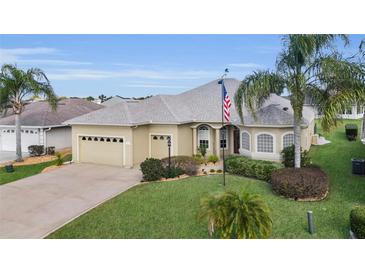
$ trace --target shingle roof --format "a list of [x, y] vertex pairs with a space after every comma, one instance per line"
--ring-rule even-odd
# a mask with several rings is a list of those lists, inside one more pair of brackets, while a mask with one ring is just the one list
[[[64, 99], [58, 102], [58, 106], [56, 111], [52, 111], [47, 101], [41, 101], [32, 103], [25, 106], [24, 110], [21, 115], [21, 122], [23, 126], [37, 126], [41, 127], [50, 126], [62, 125], [65, 121], [84, 114], [89, 113], [93, 111], [98, 110], [104, 107], [94, 103], [88, 101], [83, 99]], [[0, 119], [0, 125], [15, 125], [15, 115], [11, 112], [4, 117]]]
[[[123, 102], [70, 120], [65, 122], [71, 124], [94, 124], [117, 125], [133, 125], [154, 123], [169, 124], [178, 124], [190, 122], [221, 122], [221, 85], [219, 85], [217, 79], [206, 84], [188, 91], [175, 95], [158, 95], [144, 100], [138, 103], [133, 103]], [[288, 126], [293, 124], [293, 112], [290, 103], [290, 101], [273, 93], [260, 110], [257, 111], [256, 119], [244, 108], [243, 112], [245, 125], [259, 125]], [[233, 100], [235, 94], [240, 85], [240, 81], [233, 79], [225, 79], [225, 86], [230, 97]], [[303, 123], [306, 124], [314, 119], [314, 114], [310, 109], [305, 107], [303, 111], [304, 116]], [[233, 102], [231, 110], [231, 118], [233, 124], [242, 124]]]

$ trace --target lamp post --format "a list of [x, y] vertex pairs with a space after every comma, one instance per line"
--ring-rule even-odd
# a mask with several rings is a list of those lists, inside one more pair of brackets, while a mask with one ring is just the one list
[[171, 136], [169, 136], [167, 137], [168, 153], [168, 167], [170, 171], [171, 161]]

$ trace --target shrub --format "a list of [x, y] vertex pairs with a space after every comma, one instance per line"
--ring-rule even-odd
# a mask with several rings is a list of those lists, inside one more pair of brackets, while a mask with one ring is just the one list
[[217, 156], [213, 154], [211, 155], [209, 155], [208, 158], [208, 162], [210, 162], [214, 164], [217, 162], [218, 162], [218, 156]]
[[345, 127], [345, 132], [348, 139], [348, 140], [353, 141], [351, 140], [356, 140], [358, 133], [358, 128], [356, 124], [346, 124]]
[[55, 147], [53, 146], [49, 146], [51, 147], [47, 147], [46, 150], [46, 154], [49, 155], [55, 155]]
[[220, 169], [216, 170], [217, 173], [221, 173], [224, 172]]
[[233, 155], [235, 156], [229, 156], [225, 161], [225, 167], [226, 171], [232, 174], [249, 177], [256, 178], [261, 180], [270, 181], [271, 173], [275, 170], [282, 167], [281, 163], [276, 163], [268, 161], [257, 160], [253, 160], [243, 156]]
[[202, 144], [198, 147], [198, 150], [200, 154], [201, 154], [203, 158], [205, 158], [207, 150], [207, 146]]
[[58, 152], [56, 154], [57, 159], [56, 160], [56, 164], [57, 166], [61, 166], [63, 163], [62, 154]]
[[215, 173], [215, 169], [210, 169], [210, 173]]
[[285, 197], [295, 199], [295, 200], [302, 199], [318, 200], [324, 198], [328, 191], [329, 187], [328, 178], [325, 172], [323, 172], [320, 168], [314, 167], [306, 167], [302, 168], [285, 168], [274, 171], [271, 176], [271, 181], [272, 187], [274, 192]]
[[[182, 172], [184, 173], [191, 176], [197, 174], [198, 168], [198, 164], [196, 160], [192, 157], [188, 156], [174, 156], [170, 158], [171, 160], [171, 167], [179, 168], [184, 171]], [[163, 160], [162, 158], [162, 164], [164, 168], [168, 168], [168, 158], [164, 158]]]
[[153, 181], [160, 180], [165, 174], [165, 169], [163, 168], [162, 161], [158, 159], [152, 158], [147, 158], [145, 161], [140, 164], [140, 166], [143, 176], [144, 181]]
[[[282, 163], [283, 163], [285, 167], [294, 167], [294, 163], [295, 147], [296, 146], [292, 145], [283, 149], [281, 153], [282, 157]], [[311, 160], [309, 156], [309, 152], [306, 150], [301, 150], [301, 167], [305, 167], [310, 165], [311, 164]]]
[[204, 163], [204, 159], [202, 155], [200, 154], [194, 154], [193, 157], [194, 161], [195, 160], [197, 164], [202, 164]]
[[168, 178], [175, 178], [185, 173], [184, 172], [180, 167], [172, 167], [168, 168], [169, 167], [165, 168], [165, 176], [163, 177]]
[[242, 192], [241, 194], [231, 191], [227, 191], [216, 195], [212, 195], [202, 199], [200, 209], [200, 217], [207, 220], [209, 236], [217, 236], [226, 239], [246, 239], [267, 238], [270, 236], [272, 229], [272, 222], [270, 210], [266, 203], [259, 195]]
[[44, 153], [44, 146], [42, 145], [30, 145], [32, 146], [28, 146], [28, 150], [29, 154], [31, 157], [43, 155]]
[[364, 206], [353, 208], [350, 214], [350, 225], [351, 229], [355, 234], [357, 238], [361, 239], [365, 239], [365, 208]]

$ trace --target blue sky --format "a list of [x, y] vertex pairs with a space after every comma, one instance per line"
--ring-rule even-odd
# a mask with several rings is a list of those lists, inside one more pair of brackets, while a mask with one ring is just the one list
[[[240, 79], [255, 70], [273, 68], [275, 64], [275, 59], [281, 48], [280, 35], [0, 35], [0, 66], [4, 63], [15, 63], [21, 68], [38, 67], [44, 70], [50, 79], [58, 96], [97, 96], [102, 93], [109, 96], [114, 95], [119, 95], [127, 97], [142, 96], [153, 94], [175, 94], [192, 88], [218, 78], [227, 66], [230, 70], [229, 77]], [[350, 35], [351, 43], [346, 51], [355, 52], [361, 40], [365, 35]]]

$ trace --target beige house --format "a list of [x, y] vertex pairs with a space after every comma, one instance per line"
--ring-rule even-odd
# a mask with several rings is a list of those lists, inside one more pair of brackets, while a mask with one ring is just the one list
[[[258, 111], [255, 120], [245, 109], [243, 124], [240, 119], [233, 104], [231, 111], [231, 123], [222, 128], [221, 121], [221, 87], [216, 80], [202, 86], [177, 95], [159, 95], [140, 101], [122, 102], [73, 119], [66, 122], [72, 126], [72, 144], [74, 161], [129, 167], [136, 166], [149, 157], [158, 158], [163, 158], [168, 156], [167, 138], [171, 138], [171, 155], [195, 155], [199, 146], [203, 144], [209, 148], [207, 154], [215, 154], [220, 156], [223, 147], [227, 154], [241, 154], [255, 159], [280, 160], [280, 153], [283, 148], [293, 144], [293, 113], [289, 100], [273, 94]], [[305, 107], [303, 111], [302, 134], [302, 145], [303, 149], [309, 149], [314, 131], [314, 112], [309, 108]], [[241, 82], [234, 79], [225, 79], [225, 86], [232, 100]]]

